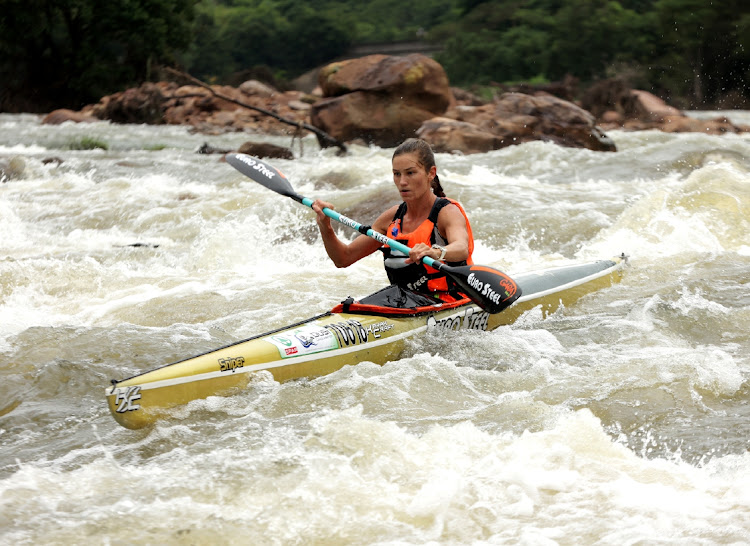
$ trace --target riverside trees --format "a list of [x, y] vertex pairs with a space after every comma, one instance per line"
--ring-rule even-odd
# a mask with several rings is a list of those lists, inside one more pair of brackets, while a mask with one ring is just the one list
[[494, 82], [555, 81], [570, 73], [584, 83], [627, 73], [632, 83], [682, 106], [712, 105], [733, 92], [750, 100], [750, 3], [742, 0], [526, 0], [252, 0], [4, 0], [0, 16], [0, 110], [46, 111], [61, 106], [76, 108], [109, 93], [158, 77], [156, 65], [176, 66], [204, 80], [219, 83], [231, 83], [249, 69], [261, 67], [268, 77], [288, 80], [345, 54], [352, 45], [401, 40], [429, 40], [443, 45], [443, 50], [434, 57], [443, 65], [453, 85], [467, 86]]

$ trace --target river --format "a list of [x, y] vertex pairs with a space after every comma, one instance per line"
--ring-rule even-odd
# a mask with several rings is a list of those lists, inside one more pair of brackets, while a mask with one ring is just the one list
[[[42, 126], [38, 115], [0, 115], [0, 157], [23, 157], [25, 172], [0, 184], [0, 544], [476, 545], [481, 544], [741, 544], [750, 540], [750, 136], [610, 131], [619, 152], [599, 153], [536, 142], [478, 155], [436, 155], [443, 187], [468, 208], [477, 241], [475, 260], [512, 273], [627, 254], [631, 263], [620, 283], [595, 293], [545, 319], [536, 310], [493, 332], [433, 332], [410, 343], [402, 359], [380, 366], [366, 361], [324, 377], [280, 384], [261, 374], [243, 394], [194, 402], [152, 428], [133, 431], [117, 426], [106, 407], [104, 391], [111, 379], [119, 379], [323, 312], [348, 296], [363, 296], [386, 284], [381, 260], [376, 255], [340, 271], [326, 258], [311, 211], [254, 183], [214, 156], [195, 153], [201, 144], [234, 149], [251, 138], [289, 146], [290, 139], [234, 133], [207, 137], [177, 126], [123, 126], [106, 123]], [[365, 224], [397, 198], [389, 173], [392, 150], [354, 146], [344, 158], [305, 137], [294, 161], [272, 159], [302, 195], [326, 198], [345, 214]], [[80, 150], [86, 139], [106, 143], [107, 149]], [[736, 121], [750, 124], [750, 112], [730, 112]]]

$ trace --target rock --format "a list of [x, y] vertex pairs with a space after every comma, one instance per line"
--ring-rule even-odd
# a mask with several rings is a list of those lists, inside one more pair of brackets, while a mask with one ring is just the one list
[[600, 117], [601, 121], [605, 123], [612, 124], [623, 124], [624, 118], [618, 111], [608, 110], [603, 113]]
[[503, 147], [501, 138], [470, 123], [443, 117], [437, 117], [424, 122], [417, 132], [418, 136], [429, 142], [434, 151], [440, 153], [462, 153], [469, 154], [486, 152]]
[[259, 158], [295, 159], [294, 158], [292, 151], [288, 148], [264, 142], [244, 142], [238, 151], [242, 153], [250, 155]]
[[47, 114], [42, 120], [42, 124], [58, 125], [68, 121], [76, 123], [100, 121], [95, 117], [86, 113], [73, 111], [68, 109], [57, 109]]
[[459, 151], [465, 153], [477, 153], [537, 140], [551, 141], [566, 147], [585, 148], [597, 151], [616, 151], [615, 145], [596, 125], [592, 115], [574, 104], [550, 95], [532, 96], [519, 93], [506, 93], [493, 103], [477, 107], [459, 106], [453, 112], [458, 119], [434, 118], [424, 123], [417, 133], [440, 151]]
[[165, 96], [163, 85], [147, 82], [136, 88], [132, 88], [106, 97], [98, 104], [94, 106], [93, 110], [98, 119], [106, 119], [118, 123], [151, 124], [161, 124], [165, 122], [164, 113], [168, 96]]
[[600, 118], [604, 112], [611, 111], [617, 112], [621, 115], [625, 116], [625, 103], [630, 100], [630, 88], [624, 80], [617, 78], [612, 78], [597, 82], [590, 86], [583, 94], [581, 101], [581, 107], [590, 112], [596, 117]]
[[651, 93], [640, 90], [630, 90], [629, 100], [625, 99], [623, 107], [624, 111], [626, 117], [634, 117], [646, 121], [663, 122], [667, 117], [683, 116], [682, 112], [676, 108], [668, 105], [661, 99]]
[[[596, 151], [616, 151], [615, 145], [596, 125], [596, 121], [593, 115], [572, 103], [553, 96], [531, 96], [518, 93], [506, 93], [499, 98], [495, 113], [500, 118], [512, 119], [520, 114], [524, 118], [516, 118], [521, 125], [517, 124], [512, 132], [504, 135], [506, 139], [515, 135], [527, 140], [530, 135], [533, 140], [549, 140], [566, 147], [584, 148]], [[530, 118], [534, 118], [536, 122], [531, 122]], [[531, 135], [526, 134], [531, 128]]]
[[569, 74], [568, 74], [560, 81], [541, 83], [536, 83], [524, 82], [509, 85], [495, 82], [492, 83], [496, 87], [503, 93], [518, 93], [536, 96], [546, 96], [551, 95], [564, 100], [572, 102], [578, 93], [579, 79]]
[[417, 130], [423, 122], [433, 117], [433, 113], [410, 103], [387, 95], [364, 92], [356, 92], [320, 101], [314, 105], [311, 114], [311, 123], [339, 141], [348, 142], [360, 139], [366, 144], [373, 144], [383, 147], [395, 147], [408, 137], [415, 136]]
[[197, 153], [202, 154], [226, 154], [231, 152], [233, 150], [226, 149], [222, 149], [211, 146], [206, 142], [198, 148]]
[[293, 110], [304, 111], [309, 111], [312, 107], [311, 103], [300, 100], [291, 100], [288, 104], [289, 108]]
[[444, 113], [453, 99], [445, 71], [437, 62], [423, 55], [414, 54], [404, 57], [374, 55], [333, 63], [320, 70], [319, 83], [325, 98], [312, 106], [310, 115], [311, 123], [339, 141], [362, 139], [367, 143], [387, 147], [395, 146], [407, 137], [414, 136], [422, 123], [428, 119]]
[[599, 120], [602, 126], [607, 129], [622, 129], [630, 131], [655, 129], [667, 132], [700, 132], [710, 134], [738, 133], [747, 132], [747, 128], [734, 124], [725, 118], [717, 118], [713, 120], [699, 120], [688, 116], [675, 107], [668, 105], [665, 101], [651, 93], [643, 90], [631, 89], [622, 80], [614, 79], [599, 82], [588, 89], [583, 98], [582, 105], [593, 113]]
[[462, 88], [451, 87], [451, 91], [457, 105], [480, 106], [487, 102], [480, 97], [466, 90], [460, 89]]
[[274, 88], [257, 80], [249, 80], [244, 82], [239, 86], [239, 90], [244, 94], [250, 96], [256, 96], [268, 98], [273, 97], [277, 92]]
[[447, 76], [442, 66], [432, 59], [420, 54], [414, 54], [403, 57], [375, 55], [333, 63], [320, 70], [319, 81], [324, 97], [333, 97], [359, 91], [382, 93], [418, 104], [424, 109], [437, 114], [444, 113], [451, 101], [452, 97]]
[[684, 132], [700, 132], [706, 134], [718, 135], [728, 133], [737, 133], [742, 132], [742, 128], [734, 125], [730, 120], [725, 117], [720, 117], [709, 120], [703, 120], [681, 115], [667, 116], [662, 119], [661, 130], [665, 132], [673, 133]]

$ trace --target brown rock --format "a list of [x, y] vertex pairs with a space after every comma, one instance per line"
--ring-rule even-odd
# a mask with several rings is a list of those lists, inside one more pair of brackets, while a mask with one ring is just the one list
[[668, 105], [661, 99], [651, 93], [640, 90], [631, 90], [630, 93], [631, 100], [627, 101], [624, 107], [626, 116], [635, 117], [647, 121], [663, 122], [667, 117], [683, 116], [682, 112], [676, 108]]
[[67, 121], [71, 121], [76, 123], [85, 122], [89, 122], [100, 121], [95, 117], [82, 112], [78, 112], [67, 109], [58, 109], [49, 113], [43, 118], [41, 123], [44, 124], [58, 125]]
[[420, 54], [414, 54], [403, 57], [375, 55], [333, 63], [320, 70], [319, 81], [324, 97], [333, 97], [359, 91], [382, 93], [418, 104], [423, 108], [437, 114], [444, 113], [451, 101], [452, 97], [447, 76], [442, 66], [432, 59]]
[[531, 96], [519, 93], [505, 93], [496, 102], [476, 107], [458, 106], [452, 111], [458, 119], [454, 121], [443, 118], [434, 118], [422, 125], [418, 133], [432, 145], [444, 151], [453, 150], [465, 153], [476, 153], [537, 140], [551, 141], [563, 146], [589, 149], [599, 151], [615, 151], [615, 145], [596, 125], [592, 115], [574, 104], [550, 95]]
[[665, 132], [675, 133], [682, 132], [701, 132], [707, 134], [718, 135], [728, 133], [738, 133], [743, 130], [736, 126], [725, 117], [721, 117], [710, 120], [703, 120], [680, 115], [675, 116], [667, 116], [662, 120], [661, 129]]
[[244, 94], [250, 96], [256, 96], [268, 98], [272, 97], [278, 92], [274, 88], [257, 80], [249, 80], [244, 82], [239, 86], [239, 90]]
[[487, 102], [480, 97], [468, 91], [464, 90], [460, 88], [452, 87], [451, 91], [457, 105], [477, 106], [481, 106]]
[[437, 62], [423, 55], [415, 54], [404, 57], [376, 55], [334, 63], [321, 69], [319, 76], [320, 86], [326, 99], [313, 104], [310, 114], [311, 123], [339, 141], [348, 141], [361, 139], [367, 143], [385, 147], [395, 146], [406, 138], [415, 136], [417, 130], [424, 121], [445, 112], [453, 98], [445, 71]]
[[618, 112], [613, 110], [609, 110], [604, 112], [601, 116], [601, 121], [605, 123], [618, 124], [622, 124], [624, 120], [623, 116]]
[[530, 127], [528, 121], [522, 121], [522, 118], [516, 118], [521, 124], [516, 130], [524, 141], [528, 140], [527, 130], [531, 127], [533, 139], [550, 140], [563, 146], [589, 149], [597, 151], [616, 151], [615, 145], [597, 126], [593, 115], [572, 103], [553, 96], [532, 96], [516, 93], [506, 93], [500, 97], [496, 109], [497, 118], [511, 119], [519, 114], [535, 118], [536, 122]]
[[111, 120], [116, 123], [134, 123], [159, 124], [164, 123], [164, 113], [168, 97], [164, 93], [169, 86], [147, 82], [136, 88], [132, 88], [109, 96], [94, 107], [93, 111], [98, 118]]
[[406, 138], [414, 136], [422, 123], [435, 116], [431, 112], [405, 101], [382, 94], [363, 92], [355, 92], [341, 96], [322, 100], [314, 105], [311, 112], [311, 123], [339, 141], [349, 141], [360, 139], [369, 144], [373, 144], [383, 147], [395, 147]]
[[264, 142], [246, 142], [240, 146], [239, 152], [261, 158], [295, 159], [294, 158], [292, 151], [288, 148]]
[[467, 154], [482, 153], [503, 147], [501, 138], [470, 123], [442, 117], [438, 117], [425, 121], [417, 132], [418, 136], [428, 141], [435, 152], [444, 153], [452, 153], [459, 152]]

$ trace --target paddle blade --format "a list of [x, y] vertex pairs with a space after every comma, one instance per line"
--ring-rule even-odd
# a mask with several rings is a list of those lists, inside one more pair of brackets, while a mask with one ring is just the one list
[[445, 266], [441, 268], [462, 290], [470, 298], [481, 307], [491, 313], [497, 313], [508, 307], [521, 296], [521, 288], [509, 277], [500, 271], [486, 266], [475, 265], [453, 267]]
[[296, 193], [290, 183], [282, 172], [274, 167], [258, 159], [246, 154], [238, 153], [231, 153], [226, 155], [226, 162], [245, 175], [269, 189], [285, 196], [290, 197], [300, 202], [302, 201], [303, 197]]

